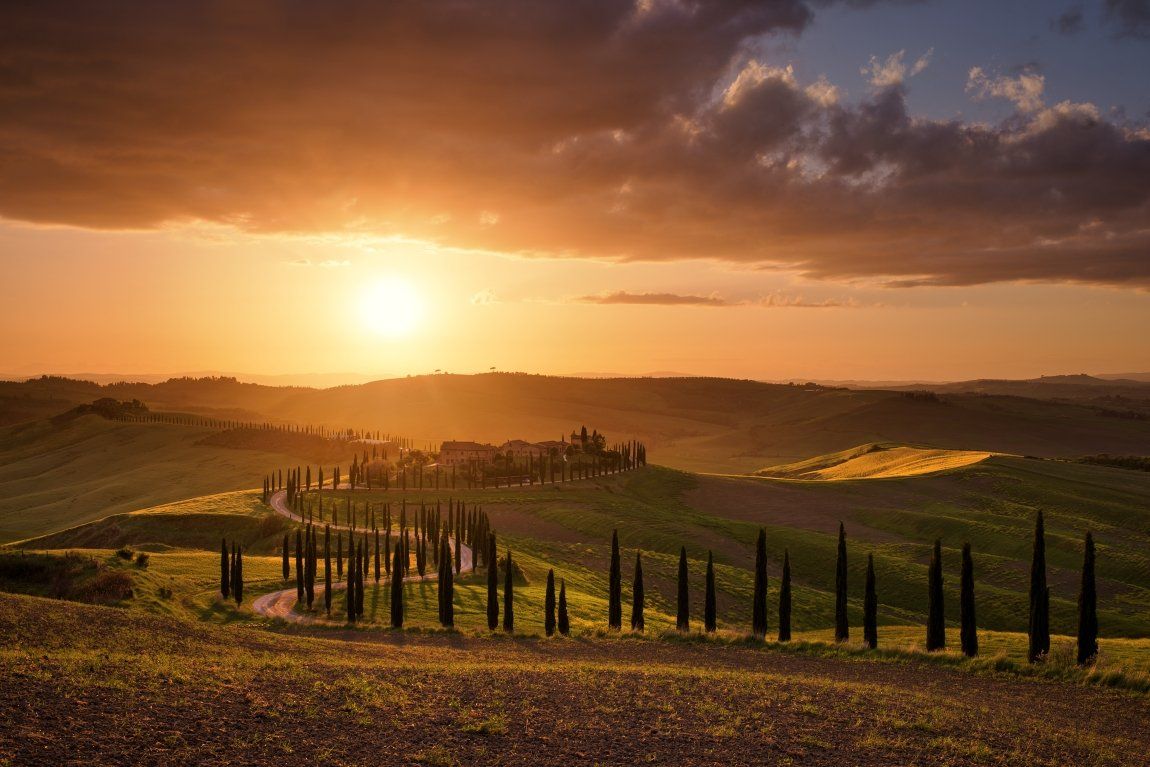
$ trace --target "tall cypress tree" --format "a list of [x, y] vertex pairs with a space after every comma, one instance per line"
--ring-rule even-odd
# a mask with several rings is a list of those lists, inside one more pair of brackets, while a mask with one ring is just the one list
[[621, 630], [621, 570], [620, 555], [617, 530], [612, 535], [611, 553], [609, 577], [609, 629]]
[[935, 540], [928, 572], [928, 614], [926, 644], [927, 651], [934, 651], [944, 649], [946, 643], [942, 563], [941, 558], [941, 542], [939, 538]]
[[569, 619], [567, 609], [567, 604], [565, 588], [565, 580], [561, 579], [560, 584], [558, 603], [558, 610], [557, 627], [560, 634], [564, 636], [568, 636], [570, 631]]
[[304, 602], [304, 582], [303, 547], [303, 539], [301, 529], [296, 527], [295, 554], [296, 577], [297, 595], [297, 602], [300, 603]]
[[377, 527], [374, 531], [374, 579], [377, 585], [381, 579], [380, 540], [379, 531]]
[[445, 618], [443, 585], [445, 578], [445, 567], [446, 565], [445, 554], [448, 548], [447, 537], [445, 533], [440, 539], [439, 545], [436, 550], [436, 556], [438, 560], [437, 574], [438, 592], [438, 618], [442, 626]]
[[1086, 533], [1084, 547], [1084, 558], [1078, 603], [1079, 615], [1077, 638], [1077, 661], [1079, 665], [1087, 665], [1097, 656], [1098, 648], [1097, 596], [1095, 578], [1095, 547], [1091, 531]]
[[503, 630], [508, 633], [513, 633], [514, 629], [514, 618], [513, 571], [511, 550], [508, 549], [506, 560], [504, 587], [504, 599]]
[[[355, 623], [357, 618], [356, 580], [354, 572], [355, 564], [353, 558], [349, 557], [347, 565], [346, 600], [346, 610], [348, 622]], [[349, 537], [349, 550], [351, 547], [351, 540]]]
[[779, 619], [778, 642], [788, 642], [791, 638], [791, 614], [792, 608], [791, 585], [791, 576], [788, 549], [784, 549], [784, 559], [779, 598]]
[[545, 634], [549, 637], [554, 635], [556, 626], [556, 602], [554, 573], [553, 569], [549, 569], [546, 583], [545, 602]]
[[1049, 652], [1050, 645], [1049, 630], [1049, 590], [1047, 584], [1045, 554], [1044, 523], [1042, 512], [1039, 510], [1036, 522], [1034, 537], [1029, 596], [1029, 615], [1028, 632], [1029, 638], [1028, 657], [1030, 662], [1034, 663]]
[[844, 525], [840, 521], [836, 566], [835, 605], [835, 642], [846, 642], [849, 638], [849, 625], [847, 611], [847, 551]]
[[717, 615], [715, 579], [712, 552], [708, 550], [708, 557], [706, 573], [705, 599], [704, 612], [704, 621], [705, 631], [709, 633], [715, 631], [717, 627]]
[[[454, 599], [453, 595], [454, 581], [454, 573], [449, 561], [443, 568], [444, 573], [442, 587], [443, 613], [444, 615], [442, 625], [448, 628], [454, 627]], [[446, 555], [449, 546], [445, 537], [444, 555]]]
[[868, 563], [865, 583], [864, 606], [864, 645], [871, 650], [877, 648], [877, 599], [873, 558], [873, 554], [868, 554]]
[[490, 533], [488, 538], [487, 569], [487, 618], [489, 630], [494, 631], [498, 625], [499, 614], [498, 593], [498, 561], [496, 549], [495, 533]]
[[230, 596], [231, 568], [227, 543], [225, 539], [221, 539], [220, 589], [221, 595], [226, 601]]
[[232, 590], [237, 607], [242, 603], [244, 582], [243, 573], [242, 547], [236, 549], [235, 564], [233, 573]]
[[314, 600], [315, 544], [315, 537], [314, 529], [310, 528], [307, 534], [305, 569], [305, 590], [307, 609], [311, 611]]
[[331, 561], [330, 538], [330, 526], [325, 526], [324, 549], [324, 594], [325, 612], [329, 618], [331, 613], [332, 593], [332, 574]]
[[760, 528], [756, 543], [754, 573], [754, 584], [752, 610], [752, 633], [754, 637], [761, 640], [765, 637], [768, 628], [767, 613], [767, 592], [768, 588], [767, 573], [766, 538], [765, 529]]
[[631, 617], [631, 625], [632, 631], [643, 632], [645, 627], [644, 622], [645, 594], [644, 590], [641, 554], [637, 550], [635, 563], [633, 593]]
[[289, 536], [287, 532], [285, 532], [283, 537], [282, 550], [282, 575], [285, 582], [290, 579]]
[[975, 657], [978, 653], [978, 643], [975, 604], [973, 566], [970, 543], [964, 543], [962, 550], [962, 561], [960, 591], [960, 639], [962, 653], [968, 657]]
[[360, 561], [357, 573], [357, 609], [358, 615], [362, 618], [365, 613], [365, 581], [367, 577], [369, 564], [369, 555], [367, 537], [365, 532], [364, 540], [360, 545], [360, 551], [359, 555]]
[[678, 569], [677, 590], [677, 630], [684, 632], [689, 631], [689, 592], [687, 559], [684, 545], [681, 549]]
[[397, 546], [395, 550], [391, 576], [391, 601], [390, 610], [391, 624], [393, 628], [402, 628], [404, 619], [403, 594], [403, 565], [401, 559], [403, 547]]

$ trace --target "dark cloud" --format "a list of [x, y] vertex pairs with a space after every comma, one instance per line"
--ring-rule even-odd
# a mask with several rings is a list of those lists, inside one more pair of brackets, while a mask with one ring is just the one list
[[722, 307], [733, 305], [718, 296], [683, 295], [671, 293], [636, 293], [624, 291], [617, 291], [600, 294], [584, 296], [573, 299], [577, 302], [610, 305], [626, 304], [635, 305], [692, 306]]
[[1117, 36], [1143, 39], [1150, 39], [1150, 0], [1104, 0], [1104, 19], [1109, 23], [1117, 27]]
[[1085, 18], [1083, 8], [1078, 5], [1073, 5], [1060, 14], [1051, 21], [1051, 25], [1054, 30], [1064, 35], [1075, 35], [1085, 29]]
[[753, 61], [758, 36], [802, 32], [813, 13], [801, 0], [727, 0], [549, 3], [509, 0], [384, 3], [350, 0], [317, 3], [274, 0], [258, 3], [45, 3], [0, 3], [0, 216], [111, 229], [204, 219], [258, 232], [354, 231], [531, 255], [657, 260], [710, 258], [791, 269], [816, 278], [869, 278], [905, 285], [1031, 280], [1150, 286], [1150, 135], [1144, 126], [1106, 122], [1088, 105], [1045, 106], [1034, 76], [1026, 99], [1005, 80], [981, 79], [980, 95], [1015, 99], [1023, 111], [998, 126], [918, 119], [908, 113], [903, 85], [880, 89], [856, 107], [840, 104], [830, 83], [799, 83], [792, 72]]

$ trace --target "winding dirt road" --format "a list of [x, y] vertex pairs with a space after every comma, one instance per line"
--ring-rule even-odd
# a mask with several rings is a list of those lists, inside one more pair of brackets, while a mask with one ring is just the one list
[[[320, 613], [302, 613], [295, 610], [297, 602], [297, 589], [293, 587], [269, 593], [258, 597], [252, 604], [253, 611], [266, 617], [282, 619], [287, 622], [306, 624], [311, 623], [328, 622], [327, 618]], [[273, 494], [269, 502], [275, 512], [297, 522], [307, 522], [302, 516], [292, 511], [286, 504], [286, 491], [281, 490]], [[461, 545], [460, 550], [461, 572], [466, 572], [474, 569], [473, 551], [469, 546]], [[426, 581], [435, 581], [438, 575], [430, 574], [422, 576], [412, 574], [404, 578], [405, 582]], [[317, 604], [322, 604], [326, 586], [317, 582], [315, 590], [315, 600]], [[346, 589], [346, 580], [332, 584], [333, 592]], [[350, 531], [350, 526], [332, 526], [333, 530]], [[454, 555], [455, 540], [451, 539], [452, 550]]]

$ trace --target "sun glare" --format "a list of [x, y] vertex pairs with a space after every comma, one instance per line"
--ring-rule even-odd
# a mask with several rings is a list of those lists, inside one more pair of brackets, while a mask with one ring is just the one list
[[422, 319], [423, 311], [423, 303], [418, 292], [412, 284], [402, 279], [394, 278], [386, 278], [371, 284], [365, 289], [360, 304], [361, 319], [367, 328], [380, 335], [392, 338], [400, 338], [408, 336], [417, 330]]

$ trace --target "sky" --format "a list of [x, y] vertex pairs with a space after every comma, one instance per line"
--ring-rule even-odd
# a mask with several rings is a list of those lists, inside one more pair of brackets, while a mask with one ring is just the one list
[[0, 4], [0, 374], [242, 372], [254, 374], [479, 372], [494, 369], [565, 374], [671, 372], [766, 379], [942, 380], [1150, 371], [1150, 34], [1150, 4], [1144, 0], [1009, 2], [774, 0], [657, 0], [550, 3], [502, 0], [382, 4], [364, 0], [91, 4], [51, 1]]

